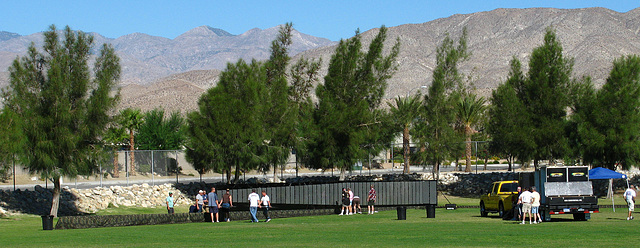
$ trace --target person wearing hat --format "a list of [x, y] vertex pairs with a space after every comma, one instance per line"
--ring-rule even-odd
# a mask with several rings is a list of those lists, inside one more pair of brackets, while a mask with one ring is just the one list
[[203, 212], [204, 200], [203, 194], [204, 196], [204, 192], [203, 190], [199, 190], [198, 194], [196, 195], [196, 199], [197, 213], [199, 213]]
[[171, 192], [169, 192], [169, 196], [166, 198], [166, 202], [168, 213], [169, 214], [174, 214], [174, 202], [173, 193]]

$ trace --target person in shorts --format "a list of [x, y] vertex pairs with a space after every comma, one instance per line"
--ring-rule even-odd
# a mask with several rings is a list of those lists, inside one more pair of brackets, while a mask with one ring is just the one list
[[538, 191], [537, 193], [536, 187], [531, 187], [532, 201], [531, 213], [533, 216], [534, 220], [533, 224], [537, 224], [542, 222], [540, 213], [539, 209], [541, 196], [540, 195]]
[[338, 215], [348, 215], [348, 208], [350, 203], [349, 199], [349, 195], [345, 188], [342, 188], [342, 193], [341, 197], [342, 205], [341, 213]]
[[356, 195], [353, 199], [353, 209], [354, 213], [362, 214], [361, 209], [360, 197]]
[[532, 199], [531, 191], [530, 193], [527, 187], [520, 196], [519, 203], [522, 203], [523, 207], [522, 222], [519, 224], [525, 224], [525, 222], [527, 214], [528, 214], [529, 218], [529, 224], [532, 224], [532, 218], [531, 211], [533, 197]]
[[634, 185], [630, 185], [628, 189], [625, 191], [624, 195], [623, 195], [628, 205], [628, 209], [629, 208], [627, 220], [632, 220], [635, 218], [631, 215], [634, 210], [636, 193]]
[[349, 211], [349, 215], [350, 215], [354, 214], [355, 210], [353, 207], [353, 203], [354, 195], [353, 191], [349, 188], [347, 188], [348, 195], [349, 199], [349, 205], [348, 207]]
[[374, 214], [375, 212], [374, 206], [376, 202], [377, 198], [377, 195], [376, 190], [375, 190], [373, 185], [371, 185], [367, 200], [368, 200], [368, 209], [369, 213], [367, 214]]
[[208, 198], [207, 196], [208, 202], [208, 207], [212, 222], [219, 222], [219, 214], [218, 214], [220, 206], [220, 201], [217, 195], [215, 187], [212, 187], [210, 193], [208, 193]]

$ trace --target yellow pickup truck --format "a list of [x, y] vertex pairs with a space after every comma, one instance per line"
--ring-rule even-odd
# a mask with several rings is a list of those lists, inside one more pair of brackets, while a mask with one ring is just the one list
[[492, 184], [491, 188], [489, 193], [481, 196], [480, 201], [480, 210], [481, 216], [486, 217], [489, 212], [498, 213], [501, 218], [505, 218], [507, 212], [512, 210], [514, 204], [517, 203], [518, 192], [517, 191], [518, 185], [518, 181], [497, 181]]

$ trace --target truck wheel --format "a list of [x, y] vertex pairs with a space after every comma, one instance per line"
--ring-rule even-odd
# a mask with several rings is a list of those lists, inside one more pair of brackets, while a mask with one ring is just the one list
[[573, 213], [574, 220], [579, 221], [586, 221], [586, 214], [584, 213], [575, 213], [574, 215]]
[[499, 217], [502, 218], [506, 215], [505, 214], [504, 207], [502, 202], [500, 202], [499, 205]]
[[485, 206], [483, 201], [482, 203], [481, 201], [480, 206], [480, 213], [482, 217], [487, 217], [487, 214]]

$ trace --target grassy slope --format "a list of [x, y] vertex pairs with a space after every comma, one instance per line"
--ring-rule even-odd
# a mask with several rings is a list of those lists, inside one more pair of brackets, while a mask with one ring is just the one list
[[[339, 216], [335, 215], [279, 219], [275, 219], [269, 223], [250, 223], [246, 221], [236, 221], [229, 223], [201, 223], [70, 230], [42, 231], [40, 216], [22, 216], [9, 219], [0, 219], [0, 238], [3, 247], [58, 247], [71, 246], [94, 247], [186, 247], [201, 246], [205, 243], [215, 246], [236, 247], [262, 246], [267, 247], [327, 247], [346, 246], [387, 247], [462, 246], [495, 247], [518, 246], [524, 245], [550, 247], [609, 247], [615, 244], [634, 244], [640, 241], [637, 235], [637, 221], [625, 221], [625, 209], [619, 208], [615, 214], [609, 209], [603, 209], [603, 213], [594, 214], [592, 220], [585, 222], [573, 222], [567, 217], [555, 218], [553, 222], [534, 225], [519, 225], [514, 222], [500, 220], [493, 215], [487, 218], [479, 217], [478, 209], [437, 210], [435, 219], [427, 219], [424, 210], [407, 210], [407, 221], [397, 221], [395, 211], [386, 211], [373, 215]], [[125, 209], [126, 214], [146, 211]]]

